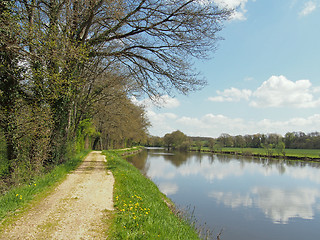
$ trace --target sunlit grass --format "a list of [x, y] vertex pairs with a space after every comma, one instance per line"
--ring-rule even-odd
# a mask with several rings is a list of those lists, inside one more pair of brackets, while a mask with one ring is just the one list
[[108, 168], [112, 171], [115, 178], [114, 197], [115, 214], [109, 235], [109, 239], [186, 239], [200, 239], [195, 230], [186, 220], [179, 218], [172, 212], [164, 201], [166, 197], [161, 193], [153, 182], [145, 177], [133, 166], [123, 159], [117, 154], [110, 151], [103, 152], [107, 156], [108, 164]]

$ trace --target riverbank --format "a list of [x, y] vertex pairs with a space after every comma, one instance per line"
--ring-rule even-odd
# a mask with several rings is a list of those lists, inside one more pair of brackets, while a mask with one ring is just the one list
[[[285, 149], [285, 150], [284, 154], [280, 154], [275, 151], [277, 150], [274, 150], [271, 154], [267, 154], [265, 149], [261, 148], [233, 148], [229, 147], [229, 148], [225, 147], [217, 150], [211, 150], [208, 148], [203, 148], [202, 147], [201, 152], [208, 152], [218, 154], [227, 154], [245, 156], [249, 156], [263, 158], [275, 158], [279, 159], [296, 160], [309, 161], [320, 162], [320, 150], [318, 149]], [[200, 150], [193, 148], [195, 149], [191, 149], [191, 151], [198, 151]]]
[[120, 156], [124, 152], [118, 151], [105, 151], [102, 153], [106, 155], [108, 170], [112, 171], [115, 179], [114, 194], [114, 205], [115, 209], [112, 221], [108, 235], [110, 239], [200, 239], [195, 229], [188, 221], [174, 215], [174, 207], [170, 200], [163, 194], [159, 190], [155, 184], [140, 173], [141, 172]]

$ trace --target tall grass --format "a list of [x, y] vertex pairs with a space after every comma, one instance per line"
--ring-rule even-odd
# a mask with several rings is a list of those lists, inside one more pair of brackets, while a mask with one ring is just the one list
[[170, 201], [161, 193], [153, 182], [142, 175], [139, 170], [130, 164], [116, 153], [111, 151], [104, 151], [108, 161], [108, 167], [112, 172], [115, 178], [114, 195], [114, 204], [116, 209], [113, 222], [110, 228], [109, 237], [111, 239], [176, 239], [200, 239], [197, 234], [195, 228], [182, 218], [177, 217], [168, 206]]

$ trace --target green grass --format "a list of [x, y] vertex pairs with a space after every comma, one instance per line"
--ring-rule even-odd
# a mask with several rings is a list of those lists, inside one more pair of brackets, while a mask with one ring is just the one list
[[[318, 149], [285, 149], [285, 154], [286, 156], [302, 158], [320, 158], [320, 150]], [[224, 152], [236, 152], [241, 153], [246, 152], [250, 152], [253, 154], [257, 154], [264, 155], [266, 154], [266, 150], [262, 148], [222, 148], [221, 150]], [[277, 156], [278, 154], [274, 148], [273, 151], [273, 156]]]
[[197, 234], [195, 228], [190, 225], [187, 220], [177, 217], [170, 209], [164, 201], [171, 202], [158, 189], [156, 185], [150, 180], [143, 176], [140, 171], [119, 156], [120, 151], [115, 152], [109, 151], [104, 151], [108, 161], [108, 167], [112, 172], [115, 178], [114, 195], [114, 199], [115, 211], [112, 223], [109, 229], [109, 239], [132, 239], [136, 240], [141, 239], [184, 239], [200, 239]]
[[38, 196], [47, 192], [54, 186], [59, 182], [63, 180], [69, 172], [77, 168], [80, 164], [89, 151], [85, 151], [75, 156], [71, 159], [63, 164], [56, 166], [53, 170], [46, 174], [37, 178], [33, 182], [17, 187], [13, 188], [6, 193], [0, 197], [0, 221], [6, 217], [15, 214], [19, 210], [23, 209], [24, 207]]
[[117, 153], [121, 155], [122, 154], [128, 153], [132, 153], [136, 151], [138, 151], [144, 148], [142, 147], [144, 146], [134, 146], [136, 147], [121, 149], [114, 149], [109, 151], [112, 151], [113, 153]]

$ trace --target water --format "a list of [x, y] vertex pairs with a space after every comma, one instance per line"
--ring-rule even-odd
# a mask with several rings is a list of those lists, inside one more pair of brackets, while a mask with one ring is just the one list
[[162, 149], [149, 149], [127, 160], [131, 162], [158, 185], [159, 189], [171, 199], [181, 208], [195, 207], [195, 216], [201, 224], [205, 224], [217, 234], [223, 229], [221, 240], [250, 240], [263, 239], [270, 240], [301, 239], [316, 240], [320, 239], [320, 164], [295, 161], [267, 160], [229, 156], [220, 156], [201, 153], [170, 153]]

